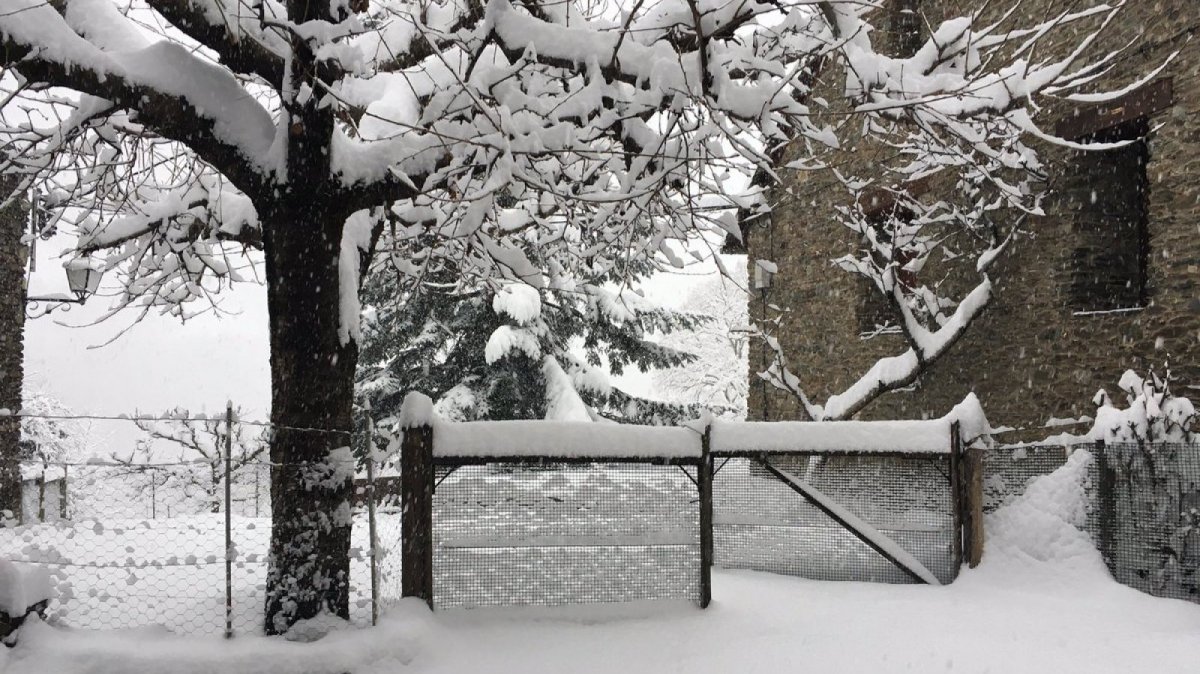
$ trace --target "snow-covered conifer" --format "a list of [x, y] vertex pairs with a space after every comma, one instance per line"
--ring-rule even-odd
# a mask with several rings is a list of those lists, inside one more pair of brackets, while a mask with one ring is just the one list
[[[391, 261], [410, 277], [433, 279], [450, 269], [459, 291], [499, 281], [524, 283], [540, 291], [568, 287], [577, 270], [634, 278], [638, 260], [680, 267], [678, 244], [734, 230], [734, 212], [752, 203], [730, 174], [757, 168], [775, 176], [775, 150], [789, 144], [798, 153], [791, 170], [838, 170], [813, 151], [905, 125], [895, 150], [904, 181], [940, 173], [978, 196], [972, 208], [928, 211], [923, 215], [978, 236], [990, 203], [1029, 209], [1024, 177], [1039, 166], [1024, 137], [1041, 134], [1032, 117], [1049, 97], [1071, 99], [1122, 52], [1095, 42], [1122, 9], [1093, 2], [1044, 18], [1013, 10], [994, 26], [975, 16], [947, 20], [908, 58], [885, 56], [871, 39], [875, 0], [788, 0], [776, 1], [660, 0], [611, 11], [602, 3], [549, 0], [375, 0], [369, 3], [340, 0], [6, 0], [1, 15], [0, 170], [21, 176], [17, 190], [42, 185], [51, 226], [78, 233], [77, 253], [100, 256], [125, 286], [116, 306], [185, 316], [219, 305], [214, 293], [234, 281], [260, 278], [244, 248], [261, 248], [269, 308], [273, 406], [272, 458], [294, 468], [273, 473], [273, 522], [264, 629], [273, 634], [323, 612], [348, 616], [350, 520], [330, 515], [348, 510], [353, 478], [341, 465], [351, 430], [359, 332], [359, 282], [379, 255], [394, 250]], [[986, 267], [1007, 244], [1006, 234], [972, 247], [984, 280], [950, 312], [912, 308], [897, 279], [896, 261], [910, 264], [930, 248], [924, 235], [905, 232], [876, 240], [881, 250], [906, 250], [881, 266], [880, 285], [908, 309], [912, 349], [864, 380], [864, 391], [889, 385], [949, 347], [989, 297]], [[816, 82], [836, 72], [846, 113], [836, 125], [814, 113], [832, 101], [812, 94]], [[1061, 61], [1042, 57], [1040, 41], [1062, 38], [1080, 46]], [[606, 287], [576, 286], [584, 304], [606, 311]], [[525, 252], [561, 250], [566, 268], [540, 267]], [[864, 396], [827, 401], [824, 410], [852, 410]]]

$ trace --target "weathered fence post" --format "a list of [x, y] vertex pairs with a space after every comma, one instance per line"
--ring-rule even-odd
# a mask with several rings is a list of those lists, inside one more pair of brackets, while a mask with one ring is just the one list
[[699, 492], [700, 558], [700, 608], [707, 608], [711, 601], [711, 572], [714, 554], [713, 531], [713, 459], [711, 453], [711, 421], [706, 427], [702, 436], [702, 452], [697, 471], [697, 480]]
[[966, 523], [964, 534], [964, 555], [969, 568], [976, 568], [982, 560], [985, 542], [983, 515], [983, 449], [979, 447], [966, 448], [962, 463], [964, 471], [963, 481], [964, 497], [964, 515]]
[[41, 473], [38, 479], [38, 522], [45, 522], [45, 494], [46, 478], [47, 464], [43, 460]]
[[365, 405], [367, 442], [366, 450], [367, 485], [365, 494], [367, 502], [370, 551], [371, 625], [377, 625], [379, 613], [379, 566], [378, 553], [379, 547], [377, 533], [376, 508], [374, 423], [369, 399]]
[[963, 479], [961, 462], [962, 448], [961, 428], [959, 421], [955, 421], [951, 424], [950, 449], [950, 468], [949, 473], [952, 504], [952, 556], [954, 564], [954, 572], [956, 577], [963, 563], [964, 531], [964, 520], [965, 500], [963, 490]]
[[1114, 555], [1116, 544], [1116, 504], [1117, 478], [1116, 471], [1106, 455], [1105, 439], [1096, 439], [1095, 444], [1095, 454], [1093, 458], [1097, 469], [1097, 492], [1096, 497], [1098, 536], [1098, 548], [1111, 572], [1115, 570]]
[[225, 541], [225, 638], [233, 637], [232, 618], [232, 566], [234, 553], [231, 526], [231, 514], [232, 494], [231, 490], [232, 462], [233, 410], [232, 401], [227, 401], [225, 420], [226, 427], [224, 473]]
[[422, 598], [432, 609], [433, 605], [433, 501], [434, 487], [433, 436], [432, 427], [426, 423], [404, 428], [401, 452], [402, 518], [402, 570], [401, 574], [402, 596], [412, 596]]
[[63, 463], [63, 475], [59, 487], [59, 507], [61, 520], [67, 520], [68, 516], [68, 463]]

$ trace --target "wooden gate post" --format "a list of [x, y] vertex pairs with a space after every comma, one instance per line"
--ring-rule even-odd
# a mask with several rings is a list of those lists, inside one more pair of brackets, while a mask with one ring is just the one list
[[985, 537], [983, 517], [983, 448], [973, 447], [966, 450], [962, 463], [964, 470], [963, 486], [964, 492], [966, 526], [964, 533], [964, 554], [969, 568], [976, 568], [981, 561], [985, 544]]
[[711, 601], [711, 572], [714, 554], [713, 533], [713, 459], [711, 453], [711, 423], [705, 429], [702, 439], [702, 454], [697, 470], [697, 485], [699, 490], [700, 560], [700, 592], [699, 603], [701, 608], [707, 608]]
[[434, 487], [433, 436], [432, 427], [426, 424], [404, 428], [401, 452], [402, 528], [402, 570], [401, 575], [402, 597], [420, 597], [433, 609], [433, 501]]
[[960, 423], [956, 421], [951, 424], [949, 471], [952, 518], [952, 557], [954, 564], [954, 573], [956, 577], [963, 563], [965, 497], [963, 488], [962, 461], [962, 443]]
[[68, 464], [64, 462], [62, 479], [59, 485], [59, 503], [60, 519], [64, 521], [68, 519], [68, 481], [69, 477], [68, 468]]

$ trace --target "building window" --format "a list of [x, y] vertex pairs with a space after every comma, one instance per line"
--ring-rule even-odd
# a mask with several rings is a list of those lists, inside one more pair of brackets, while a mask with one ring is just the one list
[[1140, 118], [1095, 133], [1082, 140], [1089, 142], [1135, 141], [1123, 147], [1111, 150], [1075, 152], [1070, 162], [1071, 168], [1064, 181], [1065, 213], [1071, 214], [1076, 245], [1072, 253], [1069, 280], [1069, 301], [1073, 312], [1084, 313], [1135, 309], [1146, 306], [1147, 284], [1149, 182], [1147, 172], [1149, 148], [1145, 138], [1149, 131], [1148, 119]]

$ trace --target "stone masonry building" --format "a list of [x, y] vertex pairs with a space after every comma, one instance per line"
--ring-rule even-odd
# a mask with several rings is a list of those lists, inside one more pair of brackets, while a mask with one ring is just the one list
[[[1133, 43], [1100, 82], [1123, 86], [1150, 72], [1178, 49], [1179, 55], [1152, 83], [1114, 103], [1044, 111], [1040, 124], [1062, 136], [1079, 141], [1138, 140], [1119, 150], [1081, 152], [1039, 145], [1050, 174], [1044, 217], [1025, 223], [1030, 235], [1019, 238], [991, 274], [995, 287], [992, 302], [966, 335], [908, 390], [886, 394], [862, 411], [861, 418], [915, 418], [943, 414], [969, 392], [978, 394], [992, 423], [1027, 429], [1023, 438], [1046, 434], [1046, 421], [1092, 414], [1092, 397], [1100, 387], [1113, 392], [1124, 369], [1162, 372], [1169, 363], [1175, 392], [1200, 398], [1200, 38], [1200, 3], [1195, 0], [1140, 0], [1129, 3], [1122, 18], [1105, 33], [1105, 48]], [[771, 260], [779, 269], [768, 290], [756, 291], [751, 303], [751, 318], [767, 318], [772, 306], [786, 309], [777, 333], [791, 369], [799, 375], [811, 397], [818, 401], [843, 390], [881, 357], [905, 351], [902, 335], [882, 334], [867, 338], [878, 309], [861, 279], [833, 268], [831, 261], [857, 249], [856, 234], [827, 215], [844, 190], [830, 189], [828, 176], [790, 177], [786, 199], [778, 187], [771, 192], [772, 214], [742, 224], [752, 270], [755, 260]], [[876, 39], [900, 54], [923, 41], [930, 26], [984, 4], [967, 0], [893, 0], [878, 11]], [[750, 419], [802, 418], [797, 402], [755, 376], [771, 361], [759, 343], [751, 351]], [[1064, 11], [1061, 2], [1026, 0], [1021, 7], [1024, 16]], [[824, 86], [838, 86], [839, 73], [823, 73]], [[869, 150], [848, 161], [870, 162]], [[1009, 8], [1011, 2], [992, 3], [995, 12]]]

